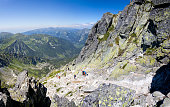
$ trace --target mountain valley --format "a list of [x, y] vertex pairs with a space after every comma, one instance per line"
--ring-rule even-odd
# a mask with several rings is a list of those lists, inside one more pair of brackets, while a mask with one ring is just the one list
[[19, 34], [15, 34], [4, 32], [3, 31], [0, 35], [0, 50], [1, 48], [0, 55], [0, 60], [1, 62], [0, 67], [4, 67], [0, 69], [1, 73], [1, 80], [8, 81], [10, 77], [11, 78], [15, 78], [12, 76], [15, 75], [24, 70], [24, 69], [29, 70], [29, 75], [37, 78], [41, 78], [44, 76], [53, 69], [61, 66], [65, 64], [71, 60], [79, 54], [80, 49], [75, 47], [72, 43], [67, 40], [61, 38], [53, 37], [48, 35], [42, 34], [25, 35], [18, 33]]

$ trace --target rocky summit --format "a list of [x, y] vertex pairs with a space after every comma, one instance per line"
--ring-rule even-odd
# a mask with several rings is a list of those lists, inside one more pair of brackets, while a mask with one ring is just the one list
[[[101, 19], [93, 26], [89, 34], [85, 45], [76, 59], [66, 65], [54, 70], [47, 74], [47, 76], [38, 81], [36, 79], [28, 77], [27, 70], [18, 75], [15, 87], [8, 90], [4, 89], [0, 89], [1, 106], [12, 106], [9, 104], [19, 104], [22, 106], [31, 106], [72, 107], [170, 107], [170, 31], [170, 0], [132, 0], [132, 2], [124, 8], [125, 9], [117, 14], [105, 13]], [[85, 73], [81, 72], [85, 70]]]

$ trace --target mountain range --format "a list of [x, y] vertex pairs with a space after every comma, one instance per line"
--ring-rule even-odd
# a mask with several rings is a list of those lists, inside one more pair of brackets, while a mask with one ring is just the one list
[[26, 35], [37, 34], [45, 34], [60, 38], [62, 38], [68, 40], [74, 44], [77, 48], [82, 48], [84, 45], [87, 39], [89, 31], [91, 30], [86, 28], [82, 29], [66, 28], [62, 28], [58, 27], [54, 28], [55, 27], [51, 27], [49, 28], [44, 28], [32, 30], [25, 32], [22, 33]]
[[[6, 32], [1, 32], [0, 35], [0, 67], [4, 67], [0, 69], [1, 73], [1, 80], [4, 80], [11, 77], [6, 77], [8, 73], [3, 71], [14, 71], [15, 74], [17, 74], [21, 71], [25, 69], [30, 70], [29, 74], [35, 77], [39, 77], [41, 78], [53, 69], [67, 63], [78, 55], [82, 46], [83, 46], [85, 41], [77, 42], [80, 40], [74, 39], [74, 42], [70, 42], [69, 40], [64, 39], [60, 37], [51, 36], [46, 34], [37, 34], [25, 35], [21, 33], [14, 34]], [[80, 36], [87, 38], [87, 35], [82, 31], [84, 33], [79, 33], [79, 37]], [[39, 63], [41, 66], [41, 62], [46, 64], [42, 64], [42, 66], [38, 67], [37, 66]], [[79, 47], [75, 47], [75, 44], [78, 44]], [[73, 29], [69, 30], [73, 32]], [[72, 35], [72, 37], [74, 36], [78, 36], [76, 35]]]

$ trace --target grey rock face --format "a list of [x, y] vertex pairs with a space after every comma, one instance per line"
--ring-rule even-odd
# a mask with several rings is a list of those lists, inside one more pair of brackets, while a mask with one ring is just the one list
[[16, 84], [11, 96], [16, 100], [21, 102], [25, 104], [26, 105], [32, 106], [31, 105], [35, 106], [44, 107], [42, 106], [49, 107], [51, 102], [49, 98], [47, 97], [46, 96], [47, 89], [40, 83], [39, 83], [34, 79], [36, 78], [29, 78], [28, 76], [28, 72], [26, 71], [24, 71], [18, 75]]
[[53, 98], [54, 101], [52, 103], [52, 107], [77, 107], [73, 101], [70, 102], [67, 98], [61, 97], [59, 97], [59, 96], [55, 94]]
[[81, 51], [77, 59], [76, 58], [76, 63], [81, 62], [87, 57], [96, 51], [97, 47], [98, 47], [99, 41], [97, 35], [97, 34], [104, 35], [107, 31], [110, 26], [111, 26], [112, 22], [113, 14], [109, 13], [105, 13], [100, 21], [97, 22], [92, 28], [88, 36], [88, 38], [85, 45]]
[[51, 102], [49, 98], [47, 97], [46, 96], [47, 89], [40, 83], [38, 83], [34, 78], [30, 78], [28, 77], [28, 73], [29, 72], [25, 71], [19, 74], [17, 79], [18, 79], [14, 88], [10, 90], [10, 94], [7, 89], [0, 89], [0, 97], [1, 101], [0, 104], [3, 107], [3, 104], [8, 107], [23, 107], [27, 106], [32, 107], [50, 107]]
[[149, 15], [150, 21], [151, 22], [149, 27], [148, 28], [148, 29], [152, 34], [157, 36], [157, 40], [160, 44], [163, 40], [167, 39], [170, 34], [169, 32], [170, 30], [169, 24], [170, 22], [170, 16], [169, 12], [170, 10], [169, 5], [168, 7], [160, 8], [152, 9], [151, 13], [150, 11], [150, 17]]
[[100, 86], [96, 90], [86, 97], [85, 98], [80, 104], [81, 107], [109, 107], [107, 106], [116, 107], [122, 107], [122, 106], [126, 107], [130, 106], [130, 105], [133, 100], [134, 94], [135, 96], [135, 91], [122, 87], [116, 85], [110, 84], [108, 85], [104, 84]]
[[141, 4], [145, 1], [143, 0], [133, 0], [134, 3]]
[[170, 1], [168, 0], [152, 0], [152, 1], [155, 7], [156, 6], [166, 4], [170, 3]]
[[28, 75], [28, 70], [27, 72], [26, 70], [22, 72], [18, 75], [16, 84], [15, 85], [15, 89], [22, 88], [20, 86], [25, 82], [27, 82], [29, 80]]
[[0, 107], [5, 107], [7, 104], [8, 96], [5, 94], [1, 92], [0, 93]]
[[137, 8], [135, 8], [136, 4], [133, 4], [135, 5], [125, 7], [125, 8], [120, 15], [119, 20], [118, 18], [118, 22], [115, 28], [115, 30], [121, 34], [123, 34], [126, 39], [129, 35], [128, 35], [131, 31], [135, 23], [137, 15]]

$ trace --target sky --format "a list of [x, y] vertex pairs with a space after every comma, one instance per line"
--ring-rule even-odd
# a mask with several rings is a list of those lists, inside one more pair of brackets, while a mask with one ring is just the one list
[[0, 0], [0, 32], [11, 32], [16, 33], [25, 31], [33, 29], [49, 27], [78, 27], [76, 28], [90, 27], [100, 19], [104, 13], [109, 12], [116, 14], [120, 11], [122, 11], [127, 4], [129, 4], [130, 0]]

